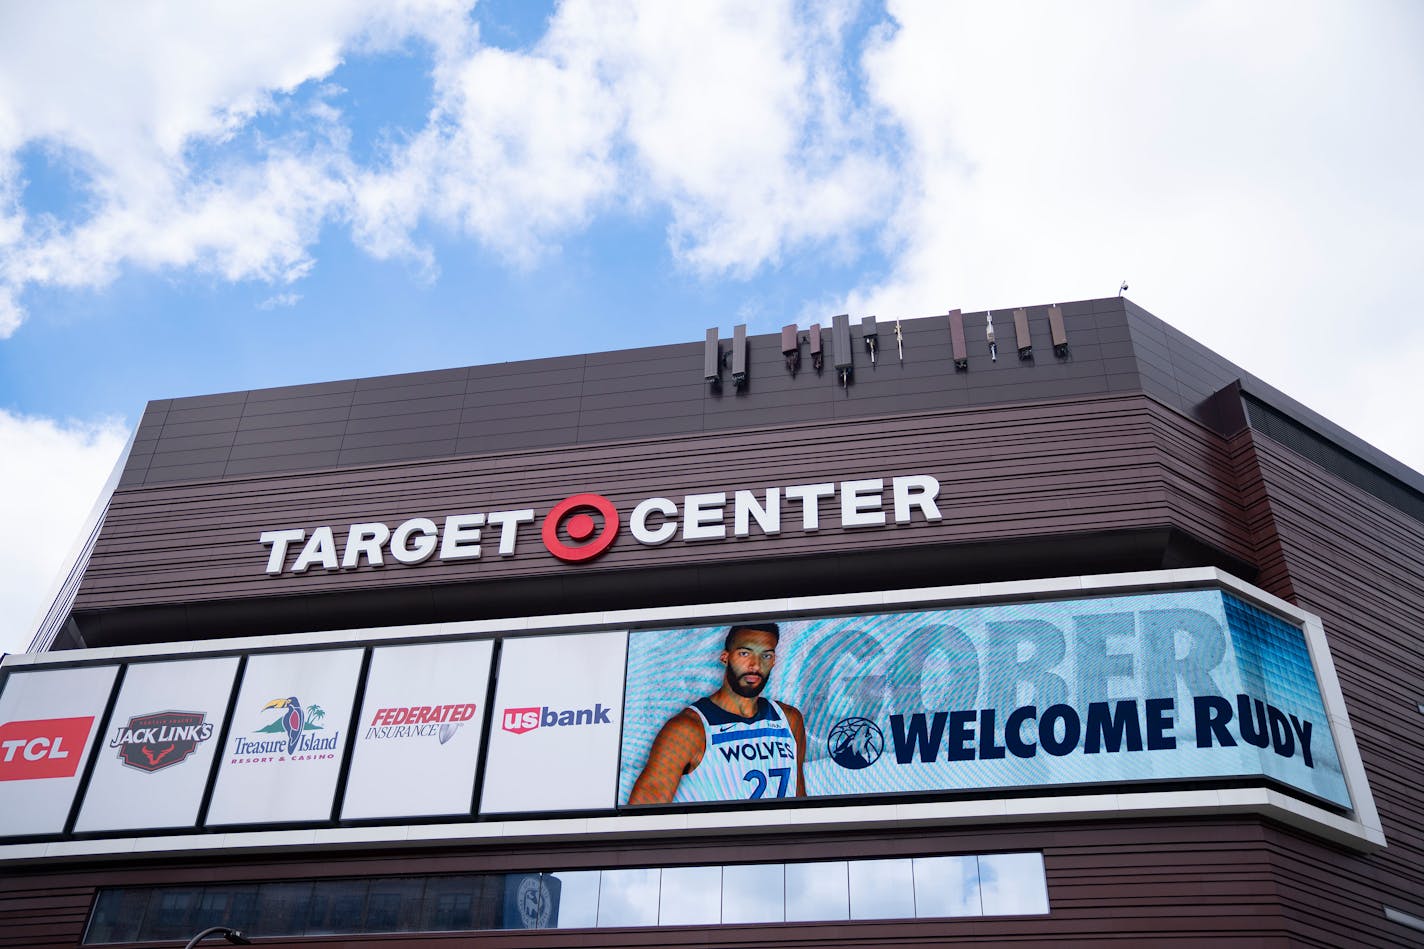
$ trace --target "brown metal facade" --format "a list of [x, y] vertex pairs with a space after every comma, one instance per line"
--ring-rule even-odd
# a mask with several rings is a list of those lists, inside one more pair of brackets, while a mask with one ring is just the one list
[[[79, 589], [69, 644], [97, 645], [926, 585], [1216, 564], [1322, 617], [1389, 847], [1365, 856], [1255, 817], [991, 825], [914, 834], [890, 829], [726, 839], [686, 837], [412, 851], [339, 851], [224, 859], [80, 860], [0, 869], [0, 946], [75, 946], [99, 886], [428, 873], [641, 866], [1033, 850], [1044, 852], [1051, 911], [1046, 917], [375, 937], [311, 937], [262, 945], [839, 946], [1120, 942], [1124, 945], [1413, 945], [1424, 935], [1385, 918], [1384, 906], [1424, 918], [1424, 643], [1424, 523], [1368, 488], [1382, 479], [1407, 496], [1424, 497], [1424, 480], [1255, 380], [1123, 299], [1063, 304], [1070, 358], [1053, 356], [1045, 307], [1027, 308], [1036, 360], [988, 359], [980, 314], [967, 314], [970, 371], [954, 373], [946, 318], [905, 321], [905, 367], [884, 344], [876, 371], [858, 351], [856, 381], [846, 392], [805, 366], [795, 379], [782, 366], [779, 337], [751, 337], [748, 391], [711, 393], [701, 379], [701, 344], [159, 402], [148, 410]], [[940, 478], [943, 521], [861, 533], [840, 530], [644, 549], [623, 537], [605, 557], [588, 565], [564, 565], [528, 545], [529, 557], [268, 577], [259, 531], [531, 506], [543, 509], [577, 491], [598, 491], [623, 506], [644, 497], [924, 472]], [[1323, 464], [1253, 427], [1243, 400], [1253, 397], [1288, 415], [1348, 462]]]

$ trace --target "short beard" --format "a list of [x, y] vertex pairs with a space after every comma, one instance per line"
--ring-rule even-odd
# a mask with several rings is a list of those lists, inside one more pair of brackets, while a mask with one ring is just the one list
[[762, 677], [760, 683], [754, 686], [743, 685], [740, 681], [740, 677], [735, 678], [729, 675], [726, 680], [729, 687], [736, 695], [746, 698], [758, 698], [769, 682], [768, 677]]

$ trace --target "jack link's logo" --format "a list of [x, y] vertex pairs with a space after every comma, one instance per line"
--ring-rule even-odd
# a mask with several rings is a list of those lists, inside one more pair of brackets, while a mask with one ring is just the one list
[[333, 759], [338, 748], [340, 733], [335, 731], [328, 737], [309, 733], [325, 730], [320, 723], [327, 715], [321, 705], [311, 704], [305, 707], [295, 695], [284, 699], [274, 699], [263, 706], [261, 712], [276, 710], [280, 713], [276, 719], [255, 732], [258, 736], [275, 735], [280, 737], [251, 739], [241, 736], [235, 736], [232, 763], [263, 763], [272, 761]]
[[118, 749], [118, 757], [124, 765], [144, 772], [151, 773], [179, 764], [194, 753], [200, 743], [211, 738], [215, 727], [206, 721], [204, 713], [168, 710], [131, 717], [127, 725], [118, 727], [108, 746]]
[[76, 773], [94, 718], [90, 716], [39, 720], [15, 721], [0, 724], [0, 781], [72, 777]]
[[597, 703], [593, 708], [558, 710], [545, 707], [505, 708], [501, 721], [503, 730], [517, 734], [522, 734], [541, 727], [560, 727], [611, 724], [610, 709]]

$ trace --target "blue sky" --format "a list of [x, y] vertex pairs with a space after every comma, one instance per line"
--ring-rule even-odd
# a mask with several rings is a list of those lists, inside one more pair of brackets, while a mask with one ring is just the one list
[[756, 332], [845, 312], [903, 317], [1111, 295], [1126, 278], [1132, 299], [1414, 467], [1424, 467], [1424, 425], [1398, 407], [1419, 400], [1411, 380], [1424, 349], [1413, 280], [1424, 245], [1424, 8], [1407, 0], [1062, 4], [921, 2], [727, 3], [324, 0], [301, 5], [15, 4], [0, 7], [0, 489], [0, 515], [26, 543], [0, 564], [0, 649], [20, 643], [117, 452], [147, 399], [699, 339], [705, 327], [748, 322]]

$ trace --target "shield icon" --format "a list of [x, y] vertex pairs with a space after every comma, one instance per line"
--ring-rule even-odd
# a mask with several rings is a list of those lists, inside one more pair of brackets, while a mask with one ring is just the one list
[[211, 735], [212, 727], [205, 724], [205, 715], [200, 712], [174, 711], [169, 710], [131, 717], [123, 734], [143, 739], [118, 742], [118, 757], [127, 766], [150, 773], [178, 764], [195, 752], [200, 741]]

